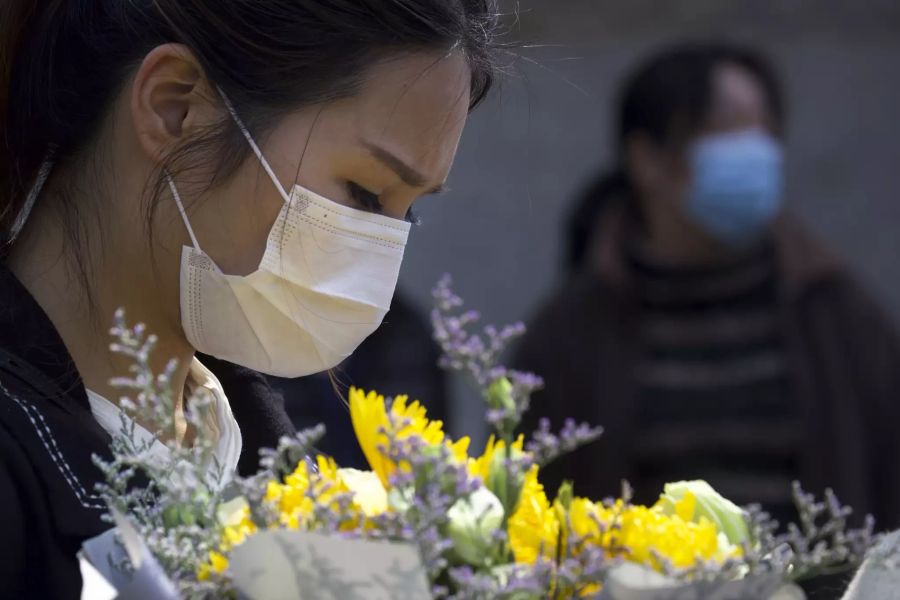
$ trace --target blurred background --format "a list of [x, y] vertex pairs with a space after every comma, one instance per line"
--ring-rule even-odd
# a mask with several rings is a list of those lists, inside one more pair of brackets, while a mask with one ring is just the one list
[[[787, 204], [847, 262], [895, 318], [900, 317], [900, 240], [893, 229], [900, 220], [900, 120], [896, 116], [900, 102], [900, 3], [889, 0], [521, 0], [513, 36], [525, 42], [500, 89], [470, 119], [445, 196], [420, 203], [421, 226], [412, 231], [400, 288], [425, 317], [430, 306], [430, 290], [443, 272], [454, 275], [456, 291], [489, 322], [500, 324], [528, 318], [561, 280], [563, 259], [563, 224], [575, 199], [594, 173], [608, 163], [613, 147], [613, 105], [617, 83], [646, 55], [665, 44], [687, 38], [722, 38], [752, 44], [768, 55], [780, 72], [788, 101], [787, 162]], [[482, 406], [476, 392], [451, 378], [448, 406], [452, 430], [478, 435], [483, 425]]]

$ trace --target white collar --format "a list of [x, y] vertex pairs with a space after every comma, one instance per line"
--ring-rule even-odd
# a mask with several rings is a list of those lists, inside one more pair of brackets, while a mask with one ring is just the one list
[[[216, 458], [227, 474], [236, 472], [242, 446], [242, 438], [239, 426], [232, 413], [229, 403], [220, 383], [215, 375], [194, 358], [191, 365], [185, 387], [185, 396], [189, 397], [195, 393], [210, 393], [212, 410], [205, 412], [204, 432], [216, 445]], [[86, 390], [93, 417], [108, 434], [115, 435], [121, 431], [122, 424], [121, 417], [123, 413], [119, 407], [100, 395], [90, 390]], [[150, 449], [152, 454], [165, 460], [169, 455], [169, 448], [155, 439]], [[135, 435], [139, 441], [146, 441], [154, 436], [145, 428], [135, 422]]]

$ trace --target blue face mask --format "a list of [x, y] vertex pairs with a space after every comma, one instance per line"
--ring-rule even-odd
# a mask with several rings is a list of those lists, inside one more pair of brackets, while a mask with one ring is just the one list
[[688, 218], [716, 240], [733, 247], [747, 246], [758, 240], [781, 209], [783, 190], [783, 148], [773, 136], [758, 130], [747, 130], [742, 132], [712, 135], [701, 138], [692, 148], [690, 156], [693, 178], [685, 208]]

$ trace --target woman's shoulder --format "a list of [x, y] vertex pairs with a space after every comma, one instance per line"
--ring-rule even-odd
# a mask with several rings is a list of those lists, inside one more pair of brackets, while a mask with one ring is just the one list
[[[87, 537], [104, 530], [100, 518], [106, 508], [94, 489], [102, 474], [93, 462], [93, 454], [108, 455], [109, 439], [87, 411], [58, 402], [0, 369], [0, 456], [8, 489], [0, 497], [3, 504], [20, 502], [30, 515], [34, 506], [45, 506], [50, 520], [58, 532], [65, 536]], [[0, 505], [0, 511], [14, 508]]]
[[0, 548], [0, 589], [19, 597], [44, 597], [77, 598], [81, 583], [76, 554], [84, 540], [99, 534], [109, 527], [102, 519], [106, 507], [93, 489], [100, 472], [90, 464], [93, 452], [104, 449], [102, 438], [76, 414], [72, 414], [0, 370], [0, 527], [5, 539]]

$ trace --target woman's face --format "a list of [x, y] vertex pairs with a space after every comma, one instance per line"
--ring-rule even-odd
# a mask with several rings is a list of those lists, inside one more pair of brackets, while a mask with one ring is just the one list
[[[468, 113], [471, 75], [467, 62], [461, 55], [418, 54], [399, 57], [377, 64], [369, 70], [357, 94], [349, 98], [300, 109], [286, 116], [267, 136], [255, 140], [283, 186], [289, 191], [295, 182], [335, 202], [403, 220], [418, 198], [440, 191], [448, 176]], [[228, 274], [245, 275], [254, 271], [261, 260], [270, 231], [284, 201], [253, 153], [226, 183], [201, 200], [191, 198], [190, 221], [202, 249]], [[190, 244], [186, 231], [178, 230], [176, 246]]]
[[723, 63], [713, 71], [712, 98], [708, 114], [697, 133], [684, 143], [659, 145], [643, 137], [631, 145], [628, 159], [630, 172], [637, 187], [644, 211], [666, 212], [666, 218], [679, 218], [679, 209], [692, 182], [689, 153], [694, 142], [706, 136], [760, 128], [774, 134], [775, 121], [766, 91], [759, 79], [745, 68], [729, 63]]
[[713, 99], [710, 112], [700, 135], [733, 132], [748, 129], [763, 129], [773, 133], [775, 125], [766, 91], [759, 80], [751, 73], [742, 67], [726, 63], [718, 67], [714, 76]]

